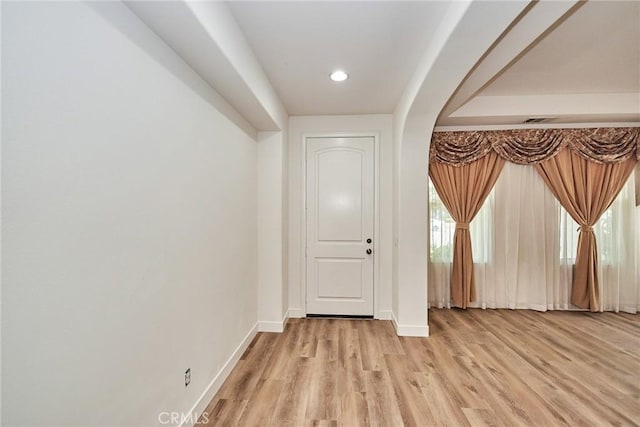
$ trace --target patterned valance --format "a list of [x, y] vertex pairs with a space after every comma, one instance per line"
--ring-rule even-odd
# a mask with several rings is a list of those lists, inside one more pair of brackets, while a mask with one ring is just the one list
[[543, 129], [526, 129], [491, 131], [450, 131], [433, 133], [430, 149], [430, 161], [435, 161], [453, 166], [461, 166], [475, 161], [493, 151], [506, 160], [518, 164], [536, 164], [554, 156], [567, 146], [584, 158], [597, 163], [614, 163], [624, 161], [634, 157], [640, 160], [640, 127], [625, 127], [618, 128]]

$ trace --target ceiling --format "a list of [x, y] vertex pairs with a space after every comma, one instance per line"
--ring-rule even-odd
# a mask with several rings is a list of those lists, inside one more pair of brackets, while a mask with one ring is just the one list
[[[512, 60], [495, 69], [495, 73], [480, 87], [468, 88], [481, 67], [490, 65], [495, 59], [491, 51], [467, 78], [438, 119], [438, 126], [466, 126], [522, 124], [527, 118], [546, 118], [543, 124], [640, 122], [640, 1], [590, 1], [577, 3], [528, 46], [515, 54]], [[511, 42], [508, 37], [530, 24], [527, 17], [546, 5], [539, 1], [532, 9], [496, 46], [496, 50]]]
[[640, 92], [640, 1], [591, 1], [579, 8], [524, 55], [493, 82], [482, 91], [482, 95], [492, 96], [501, 95], [613, 93]]
[[[436, 1], [410, 2], [397, 1], [343, 2], [275, 2], [243, 1], [227, 3], [231, 11], [289, 114], [294, 115], [311, 115], [389, 113], [393, 111], [440, 21], [449, 6], [447, 2]], [[336, 69], [342, 69], [350, 75], [349, 79], [341, 84], [329, 80], [329, 74]]]
[[[243, 1], [227, 3], [232, 13], [289, 114], [306, 115], [391, 113], [448, 7], [448, 2], [430, 1], [398, 2], [302, 2], [277, 2]], [[481, 87], [459, 92], [466, 95], [444, 109], [438, 121], [439, 126], [518, 124], [530, 117], [549, 117], [548, 123], [640, 121], [640, 2], [632, 1], [534, 2], [527, 15], [512, 27], [513, 40], [528, 29], [522, 27], [538, 25], [534, 14], [545, 8], [563, 8], [544, 26], [532, 29], [532, 41], [512, 51], [509, 60], [487, 75]], [[351, 75], [345, 83], [333, 83], [327, 76], [335, 69], [343, 69]], [[495, 61], [489, 52], [482, 61]], [[506, 37], [499, 43], [514, 43]]]
[[[517, 9], [508, 21], [492, 24], [496, 6], [504, 11], [506, 3], [483, 1], [467, 4], [454, 1], [259, 1], [202, 2], [181, 0], [177, 1], [126, 1], [127, 5], [192, 67], [218, 93], [229, 118], [247, 126], [248, 132], [278, 130], [286, 123], [288, 115], [333, 115], [393, 113], [414, 90], [422, 90], [428, 79], [431, 90], [419, 101], [428, 106], [435, 101], [433, 90], [447, 87], [437, 98], [448, 99], [436, 122], [438, 127], [520, 125], [528, 118], [545, 118], [544, 125], [571, 123], [640, 123], [640, 1], [591, 0], [513, 1], [508, 4]], [[339, 84], [330, 80], [329, 73], [342, 68], [351, 78]], [[477, 53], [470, 50], [487, 33], [492, 35]], [[430, 66], [438, 60], [446, 67], [435, 71]], [[481, 19], [457, 20], [477, 13]]]

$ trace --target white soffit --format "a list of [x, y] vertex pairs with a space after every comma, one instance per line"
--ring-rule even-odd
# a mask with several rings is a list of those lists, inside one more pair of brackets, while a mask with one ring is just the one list
[[[228, 3], [236, 20], [289, 113], [294, 115], [359, 114], [392, 112], [447, 9], [450, 5], [446, 2], [428, 2], [380, 1], [358, 2], [345, 1], [331, 2], [276, 2], [242, 1]], [[351, 76], [346, 82], [338, 83], [329, 80], [329, 74], [336, 69], [343, 69]]]
[[282, 126], [282, 117], [286, 115], [275, 94], [271, 95], [269, 84], [231, 15], [222, 3], [210, 2], [160, 1], [125, 1], [127, 6], [205, 80], [258, 131], [276, 131]]

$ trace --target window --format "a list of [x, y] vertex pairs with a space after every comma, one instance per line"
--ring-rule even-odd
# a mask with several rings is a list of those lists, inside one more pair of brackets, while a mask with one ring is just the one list
[[[534, 167], [506, 163], [494, 188], [470, 225], [474, 265], [474, 275], [477, 299], [470, 306], [486, 308], [526, 308], [538, 310], [559, 309], [574, 309], [570, 302], [573, 268], [575, 261], [579, 227], [561, 206]], [[594, 226], [598, 250], [601, 309], [634, 313], [640, 311], [640, 207], [635, 207], [635, 194], [634, 179], [629, 179], [617, 198]], [[429, 181], [430, 221], [429, 306], [434, 307], [450, 307], [450, 283], [453, 242], [455, 223], [442, 203], [433, 185]]]
[[[598, 250], [598, 259], [600, 264], [614, 264], [619, 262], [615, 242], [618, 230], [621, 226], [620, 221], [623, 221], [622, 214], [624, 205], [629, 203], [628, 199], [630, 191], [626, 191], [627, 185], [612, 204], [602, 215], [594, 227]], [[560, 207], [560, 222], [559, 226], [560, 246], [560, 260], [574, 265], [576, 256], [579, 232], [579, 225], [567, 212], [564, 208]]]
[[[429, 178], [430, 243], [430, 262], [451, 262], [453, 255], [453, 241], [455, 229], [455, 222], [442, 202], [433, 184]], [[633, 196], [627, 185], [611, 206], [601, 217], [594, 227], [598, 244], [599, 263], [609, 264], [616, 262], [617, 257], [612, 243], [616, 238], [616, 232], [621, 226], [620, 222], [623, 220], [617, 212], [621, 209], [622, 205], [631, 203], [629, 198]], [[493, 215], [496, 193], [495, 186], [483, 206], [470, 225], [470, 231], [472, 235], [474, 262], [485, 262], [491, 258], [491, 249], [493, 241]], [[560, 261], [571, 264], [575, 263], [579, 231], [579, 226], [560, 204], [555, 201], [559, 210], [558, 237]]]
[[455, 230], [455, 223], [437, 193], [433, 184], [429, 178], [429, 201], [430, 223], [430, 257], [433, 262], [451, 262], [453, 254], [453, 237]]
[[[451, 216], [441, 200], [431, 180], [429, 180], [430, 246], [430, 261], [436, 263], [451, 263], [453, 258], [453, 246], [455, 227], [456, 223]], [[479, 263], [486, 262], [490, 257], [492, 241], [491, 237], [493, 225], [490, 220], [493, 209], [494, 191], [492, 191], [482, 207], [470, 225], [470, 231], [473, 244], [473, 254], [474, 262]]]

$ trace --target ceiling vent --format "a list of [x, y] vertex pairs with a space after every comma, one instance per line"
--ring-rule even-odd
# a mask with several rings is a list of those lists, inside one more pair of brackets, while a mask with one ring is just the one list
[[551, 118], [543, 117], [532, 117], [528, 118], [521, 123], [525, 124], [534, 124], [547, 122], [552, 119]]

